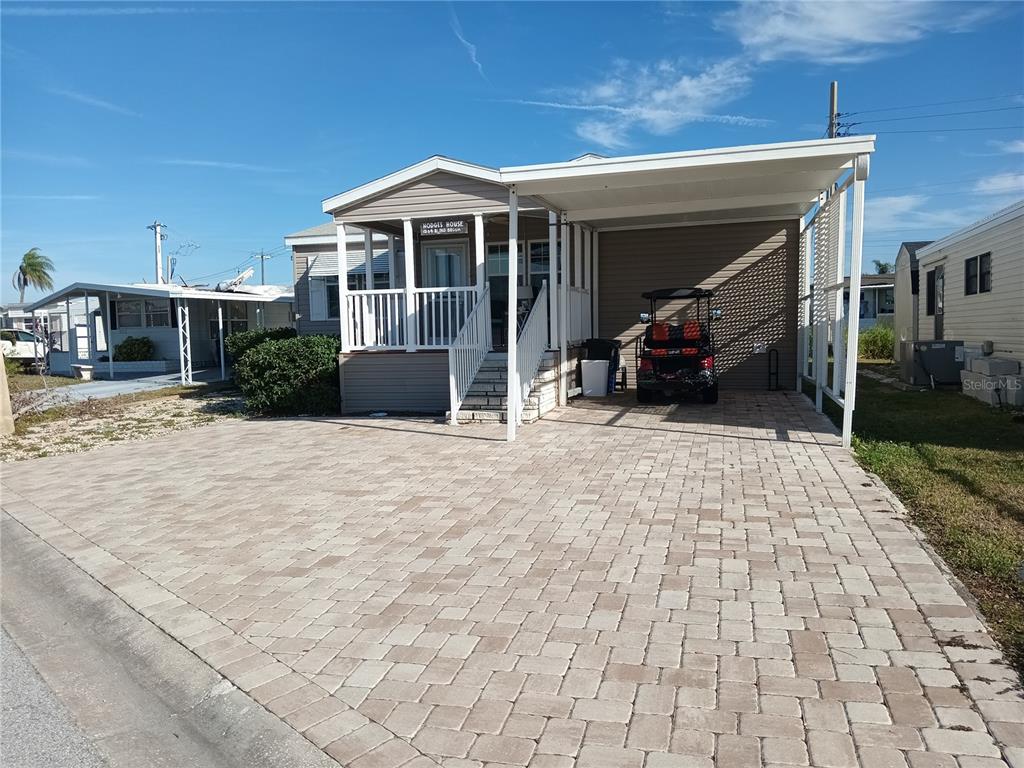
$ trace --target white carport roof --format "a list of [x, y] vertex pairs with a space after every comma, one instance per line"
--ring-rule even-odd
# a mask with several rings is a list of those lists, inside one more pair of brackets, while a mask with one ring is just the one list
[[518, 193], [541, 199], [553, 209], [565, 212], [570, 221], [591, 224], [599, 228], [675, 222], [704, 223], [752, 218], [796, 218], [804, 215], [816, 204], [819, 194], [837, 181], [853, 164], [855, 157], [874, 151], [874, 136], [852, 137], [611, 158], [589, 157], [567, 162], [501, 168], [501, 183], [515, 186]]
[[39, 310], [62, 301], [66, 298], [76, 298], [84, 294], [96, 295], [108, 293], [114, 298], [130, 296], [143, 297], [207, 300], [222, 300], [271, 303], [291, 303], [294, 297], [292, 289], [278, 286], [246, 286], [251, 289], [265, 288], [269, 289], [278, 288], [276, 292], [261, 293], [255, 292], [206, 290], [171, 284], [112, 284], [77, 282], [69, 285], [27, 306], [26, 311]]

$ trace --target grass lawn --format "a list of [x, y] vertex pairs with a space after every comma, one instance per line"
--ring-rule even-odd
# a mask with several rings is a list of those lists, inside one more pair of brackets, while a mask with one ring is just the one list
[[854, 426], [854, 451], [862, 466], [879, 475], [904, 503], [915, 522], [976, 598], [995, 636], [1018, 671], [1024, 672], [1024, 457], [1024, 413], [994, 409], [954, 391], [903, 392], [865, 377], [859, 377]]

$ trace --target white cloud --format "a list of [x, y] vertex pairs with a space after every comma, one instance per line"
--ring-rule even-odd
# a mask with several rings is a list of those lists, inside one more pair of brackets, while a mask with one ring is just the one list
[[992, 17], [999, 10], [995, 4], [962, 4], [923, 0], [899, 2], [879, 2], [875, 0], [846, 0], [842, 2], [822, 2], [815, 0], [743, 0], [738, 8], [722, 14], [716, 21], [716, 27], [732, 34], [758, 61], [805, 60], [828, 64], [853, 64], [867, 62], [899, 51], [899, 46], [915, 42], [934, 32], [964, 32]]
[[973, 190], [976, 194], [993, 195], [1024, 193], [1024, 173], [1008, 172], [1010, 173], [1002, 173], [980, 179], [975, 184]]
[[88, 159], [76, 156], [64, 155], [9, 149], [3, 149], [3, 155], [8, 158], [37, 164], [57, 167], [76, 168], [92, 167], [93, 163]]
[[134, 117], [142, 117], [138, 112], [91, 95], [76, 91], [65, 89], [49, 88], [48, 92], [54, 95], [60, 96], [83, 104], [122, 115]]
[[750, 80], [747, 66], [739, 60], [728, 59], [693, 72], [687, 71], [674, 62], [662, 61], [652, 65], [638, 65], [623, 61], [616, 62], [610, 74], [594, 83], [567, 93], [560, 100], [514, 100], [520, 104], [571, 111], [595, 113], [576, 125], [577, 136], [606, 148], [620, 148], [627, 145], [631, 130], [638, 128], [657, 135], [669, 134], [690, 123], [709, 122], [748, 126], [765, 124], [769, 121], [742, 115], [720, 113], [718, 108], [742, 95], [749, 88]]
[[139, 16], [173, 14], [184, 14], [208, 12], [209, 9], [181, 6], [168, 6], [126, 5], [97, 7], [74, 3], [70, 3], [54, 6], [27, 4], [6, 4], [1, 11], [4, 16], [37, 17], [92, 16], [98, 17], [107, 16]]
[[1017, 153], [1024, 153], [1024, 139], [1018, 139], [1016, 140], [1004, 141], [994, 140], [989, 142], [992, 146], [996, 147], [999, 152], [1012, 154]]
[[[976, 221], [1013, 202], [1015, 198], [986, 197], [975, 203], [958, 204], [953, 207], [942, 207], [935, 202], [935, 198], [921, 193], [900, 195], [867, 197], [865, 212], [865, 232], [868, 237], [889, 232], [900, 233], [916, 231], [923, 236], [940, 237]], [[993, 195], [1007, 190], [993, 190]]]
[[37, 201], [56, 201], [69, 202], [94, 201], [102, 199], [101, 197], [96, 195], [76, 194], [4, 194], [4, 198], [10, 200]]
[[156, 161], [163, 165], [205, 168], [224, 170], [233, 170], [264, 173], [288, 173], [286, 169], [277, 168], [259, 165], [226, 161], [194, 159], [171, 158]]
[[477, 55], [477, 46], [469, 41], [465, 36], [459, 19], [455, 11], [454, 6], [451, 6], [451, 16], [450, 25], [452, 30], [456, 37], [465, 49], [472, 63], [476, 68], [481, 77], [487, 81], [486, 75]]

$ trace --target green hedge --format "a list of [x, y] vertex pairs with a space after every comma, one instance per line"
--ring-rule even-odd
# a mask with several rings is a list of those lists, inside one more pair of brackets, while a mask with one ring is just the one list
[[143, 361], [154, 360], [155, 350], [152, 340], [148, 337], [135, 337], [129, 336], [114, 348], [114, 362]]
[[892, 360], [894, 352], [895, 336], [894, 328], [887, 324], [879, 323], [871, 328], [860, 332], [858, 341], [859, 351], [859, 357], [863, 359]]
[[286, 327], [262, 328], [242, 331], [228, 335], [224, 340], [225, 352], [234, 360], [239, 360], [245, 352], [268, 340], [278, 340], [296, 337], [297, 333], [294, 328]]
[[267, 340], [248, 350], [234, 363], [235, 379], [245, 398], [246, 410], [253, 414], [276, 415], [318, 415], [338, 413], [340, 404], [338, 368], [339, 341], [337, 337], [321, 336], [305, 336]]

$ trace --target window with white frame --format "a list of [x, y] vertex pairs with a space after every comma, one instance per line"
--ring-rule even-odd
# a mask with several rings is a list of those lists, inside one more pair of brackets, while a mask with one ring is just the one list
[[117, 300], [115, 304], [116, 308], [116, 322], [118, 328], [139, 328], [143, 327], [143, 302], [140, 300]]
[[119, 299], [114, 302], [117, 328], [171, 327], [170, 304], [168, 299]]
[[[508, 242], [493, 242], [486, 244], [486, 273], [488, 277], [508, 275]], [[521, 275], [523, 264], [524, 242], [518, 241], [519, 271]]]

